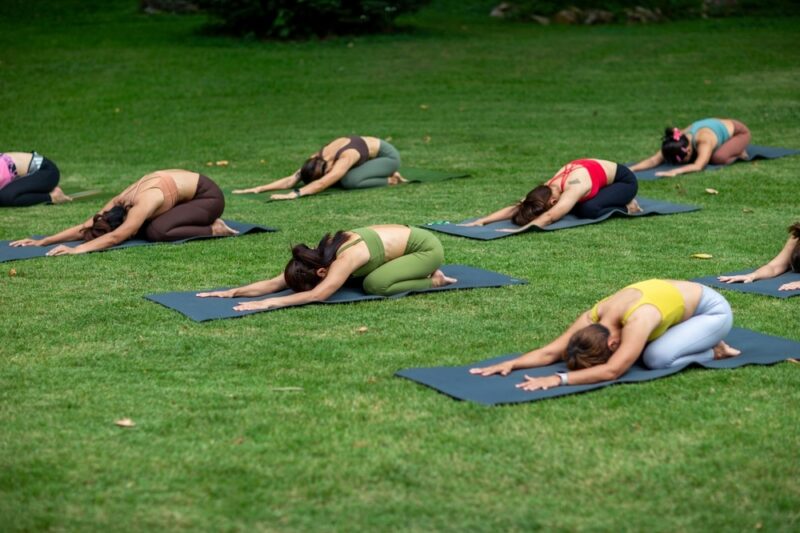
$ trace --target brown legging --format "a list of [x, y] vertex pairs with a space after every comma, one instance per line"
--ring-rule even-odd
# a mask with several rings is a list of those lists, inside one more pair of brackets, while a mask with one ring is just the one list
[[748, 128], [742, 123], [736, 120], [731, 119], [734, 129], [733, 133], [729, 139], [715, 150], [711, 156], [710, 163], [718, 165], [726, 165], [735, 162], [745, 150], [749, 144], [751, 139], [751, 134]]
[[212, 180], [200, 174], [195, 195], [191, 200], [177, 205], [168, 211], [151, 220], [144, 228], [144, 236], [151, 241], [172, 241], [201, 236], [208, 236], [212, 235], [211, 224], [222, 215], [225, 203], [223, 192]]

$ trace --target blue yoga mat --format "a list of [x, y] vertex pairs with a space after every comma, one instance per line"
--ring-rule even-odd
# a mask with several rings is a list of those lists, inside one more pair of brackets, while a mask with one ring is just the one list
[[[0, 262], [12, 261], [46, 256], [46, 253], [59, 245], [53, 245], [41, 247], [34, 246], [18, 247], [13, 247], [9, 246], [10, 240], [2, 240], [0, 243]], [[101, 251], [105, 251], [138, 246], [158, 244], [181, 244], [192, 240], [226, 238], [221, 236], [210, 236], [206, 237], [195, 237], [176, 241], [166, 242], [154, 242], [142, 239], [129, 239], [121, 244]], [[240, 232], [238, 236], [256, 233], [278, 231], [276, 229], [254, 224], [225, 220], [225, 223], [230, 227]], [[69, 246], [76, 246], [82, 243], [79, 241], [60, 243]]]
[[[386, 297], [367, 294], [360, 287], [344, 286], [331, 297], [319, 304], [332, 304], [403, 297], [411, 294], [437, 292], [452, 290], [496, 287], [525, 284], [525, 280], [490, 271], [463, 265], [447, 265], [440, 268], [446, 275], [458, 279], [456, 283], [447, 286], [397, 294], [390, 297]], [[232, 309], [240, 302], [259, 300], [292, 294], [291, 290], [287, 290], [267, 296], [247, 298], [198, 298], [195, 293], [221, 289], [202, 289], [194, 291], [162, 293], [146, 295], [145, 298], [181, 313], [193, 320], [199, 322], [217, 319], [234, 318], [256, 313], [275, 310], [277, 309], [240, 312]]]
[[[692, 279], [694, 281], [712, 287], [738, 292], [751, 293], [781, 298], [789, 298], [795, 296], [800, 296], [800, 290], [784, 291], [779, 291], [778, 288], [783, 284], [800, 281], [800, 273], [787, 272], [774, 278], [760, 280], [750, 283], [725, 283], [718, 280], [716, 276], [709, 276]], [[745, 274], [752, 272], [754, 270], [750, 269], [731, 273], [721, 274], [727, 276]]]
[[[544, 228], [532, 226], [525, 231], [516, 233], [498, 232], [499, 229], [514, 229], [518, 227], [509, 220], [492, 223], [487, 225], [470, 227], [460, 226], [456, 223], [431, 223], [421, 226], [427, 229], [443, 233], [480, 240], [491, 240], [533, 231], [552, 231], [597, 223], [605, 220], [613, 216], [634, 217], [683, 213], [697, 211], [699, 207], [643, 198], [637, 198], [643, 211], [634, 215], [629, 214], [623, 209], [613, 210], [595, 219], [578, 218], [570, 213], [558, 221]], [[469, 222], [476, 219], [472, 218], [461, 222], [462, 223]]]
[[710, 369], [730, 369], [752, 364], [766, 365], [778, 363], [787, 359], [800, 357], [800, 343], [789, 339], [767, 335], [741, 328], [733, 328], [725, 341], [742, 352], [738, 357], [703, 363], [694, 363], [658, 370], [649, 370], [638, 362], [618, 379], [589, 385], [570, 385], [530, 392], [517, 389], [515, 385], [524, 381], [524, 375], [537, 376], [551, 375], [558, 371], [567, 371], [564, 362], [534, 369], [515, 370], [506, 377], [498, 376], [483, 377], [469, 373], [470, 368], [483, 367], [513, 358], [521, 354], [509, 354], [459, 367], [412, 368], [398, 371], [395, 375], [432, 388], [455, 399], [470, 401], [486, 405], [493, 405], [528, 402], [594, 390], [616, 384], [648, 381], [677, 373], [688, 367], [698, 367]]
[[[800, 150], [777, 147], [754, 145], [749, 145], [747, 149], [749, 159], [745, 161], [740, 160], [733, 164], [749, 162], [760, 159], [773, 159], [800, 154]], [[676, 166], [665, 164], [659, 165], [661, 166], [635, 172], [637, 179], [641, 181], [649, 181], [662, 179], [662, 176], [655, 176], [656, 172], [667, 171], [676, 168]], [[710, 164], [705, 167], [703, 171], [710, 171], [722, 169], [730, 165], [714, 165]], [[627, 164], [630, 166], [634, 163]]]

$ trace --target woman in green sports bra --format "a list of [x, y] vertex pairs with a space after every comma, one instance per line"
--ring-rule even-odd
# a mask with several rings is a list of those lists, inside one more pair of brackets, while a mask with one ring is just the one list
[[366, 293], [387, 296], [403, 292], [447, 285], [458, 281], [444, 275], [439, 268], [445, 259], [441, 242], [430, 231], [401, 225], [376, 225], [348, 231], [339, 231], [334, 235], [326, 234], [314, 250], [303, 244], [293, 246], [292, 257], [284, 271], [276, 277], [229, 290], [199, 293], [198, 297], [216, 297], [229, 298], [262, 296], [290, 288], [295, 294], [242, 303], [233, 308], [239, 311], [258, 310], [323, 301], [333, 295], [350, 277], [363, 278], [363, 287]]
[[730, 305], [719, 293], [695, 282], [653, 279], [630, 285], [602, 300], [586, 311], [559, 337], [547, 345], [509, 361], [483, 368], [473, 368], [469, 372], [485, 376], [499, 374], [504, 376], [516, 369], [545, 366], [564, 359], [570, 371], [543, 377], [528, 377], [516, 386], [524, 390], [546, 389], [566, 384], [576, 385], [587, 384], [616, 379], [623, 374], [641, 357], [645, 366], [654, 369], [683, 365], [692, 362], [733, 357], [741, 353], [722, 341], [732, 327], [733, 317]]

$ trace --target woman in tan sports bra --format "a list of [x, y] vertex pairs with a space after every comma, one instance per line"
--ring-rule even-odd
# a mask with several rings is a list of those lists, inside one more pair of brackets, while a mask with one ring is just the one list
[[[272, 200], [289, 200], [318, 193], [337, 184], [346, 189], [368, 188], [399, 184], [407, 182], [398, 171], [400, 164], [400, 155], [396, 148], [387, 142], [375, 137], [350, 136], [337, 138], [326, 145], [308, 159], [301, 168], [291, 175], [261, 186], [245, 189], [233, 190], [234, 194], [257, 193], [274, 190], [293, 189], [290, 193], [270, 195]], [[306, 185], [297, 188], [300, 180]]]
[[215, 236], [232, 235], [236, 233], [219, 218], [224, 210], [224, 196], [218, 186], [208, 177], [187, 170], [174, 169], [157, 171], [143, 177], [111, 200], [96, 214], [84, 222], [51, 236], [40, 239], [24, 239], [12, 242], [10, 246], [46, 246], [58, 243], [79, 240], [85, 240], [83, 244], [73, 247], [60, 245], [47, 252], [48, 256], [83, 253], [105, 249], [119, 244], [137, 235], [152, 241], [171, 241], [200, 236]]

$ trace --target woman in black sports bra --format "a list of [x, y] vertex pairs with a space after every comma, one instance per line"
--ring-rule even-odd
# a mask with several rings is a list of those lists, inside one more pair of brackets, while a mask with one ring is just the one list
[[[286, 177], [261, 186], [245, 189], [233, 190], [234, 194], [257, 193], [274, 190], [293, 189], [290, 193], [270, 195], [273, 200], [289, 200], [318, 193], [337, 184], [346, 189], [357, 189], [401, 184], [407, 181], [399, 174], [400, 156], [396, 148], [387, 142], [375, 137], [350, 136], [338, 138], [329, 143], [308, 159], [298, 171]], [[300, 188], [296, 188], [301, 180], [305, 185]]]

